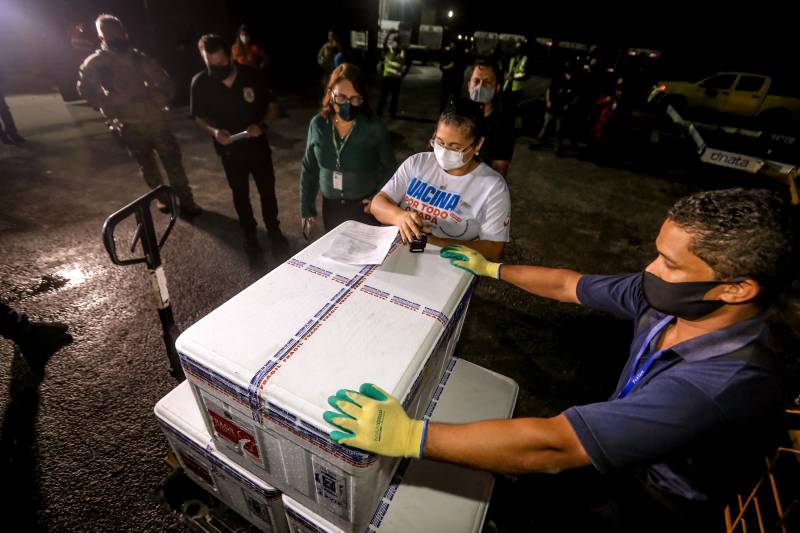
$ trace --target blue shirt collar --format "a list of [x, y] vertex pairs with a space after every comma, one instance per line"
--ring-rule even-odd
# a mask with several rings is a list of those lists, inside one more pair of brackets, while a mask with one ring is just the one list
[[[768, 345], [768, 328], [766, 320], [770, 311], [763, 311], [756, 316], [677, 344], [668, 349], [677, 354], [687, 362], [702, 361], [734, 352], [755, 341]], [[650, 328], [667, 315], [658, 311], [651, 309], [652, 317]]]

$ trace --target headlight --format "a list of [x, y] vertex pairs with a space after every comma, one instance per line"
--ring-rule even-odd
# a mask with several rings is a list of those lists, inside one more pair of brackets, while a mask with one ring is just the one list
[[662, 84], [653, 86], [647, 99], [648, 103], [651, 102], [666, 91], [666, 86]]

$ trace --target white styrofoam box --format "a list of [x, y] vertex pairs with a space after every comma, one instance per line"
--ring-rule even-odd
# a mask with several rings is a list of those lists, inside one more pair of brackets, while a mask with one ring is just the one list
[[285, 533], [288, 529], [280, 492], [260, 479], [247, 472], [216, 450], [206, 426], [200, 409], [188, 382], [185, 381], [157, 403], [154, 409], [158, 423], [167, 438], [186, 474], [199, 485], [237, 512], [260, 530], [272, 533]]
[[[378, 531], [382, 533], [403, 533], [480, 532], [483, 525], [495, 478], [490, 473], [427, 460], [417, 461], [403, 460], [374, 514], [367, 531]], [[447, 373], [438, 400], [432, 401], [432, 421], [462, 423], [488, 419], [508, 418], [512, 415], [519, 387], [513, 380], [463, 360], [453, 360], [454, 366], [451, 373]], [[284, 504], [291, 533], [341, 533], [342, 530], [316, 513], [284, 494]]]
[[424, 254], [411, 254], [406, 246], [394, 245], [382, 265], [361, 267], [337, 263], [322, 257], [337, 235], [354, 222], [345, 222], [187, 329], [176, 342], [182, 365], [201, 403], [206, 422], [218, 448], [234, 461], [345, 529], [356, 531], [363, 529], [397, 465], [397, 460], [377, 457], [336, 444], [327, 437], [332, 427], [321, 418], [328, 406], [327, 398], [341, 388], [358, 388], [363, 382], [373, 382], [400, 398], [412, 416], [422, 416], [457, 342], [474, 280], [472, 275], [454, 267], [438, 256], [438, 247], [428, 246]]

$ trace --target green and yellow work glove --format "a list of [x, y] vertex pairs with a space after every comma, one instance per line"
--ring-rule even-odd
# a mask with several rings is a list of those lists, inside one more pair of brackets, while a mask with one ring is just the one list
[[460, 245], [450, 245], [441, 249], [440, 256], [449, 260], [452, 265], [472, 273], [479, 276], [484, 276], [499, 279], [501, 263], [495, 263], [487, 260], [478, 252], [466, 246]]
[[360, 386], [360, 392], [349, 390], [339, 390], [335, 396], [329, 397], [328, 402], [336, 411], [325, 411], [324, 420], [342, 430], [330, 432], [330, 437], [335, 442], [383, 456], [421, 458], [427, 427], [427, 421], [415, 420], [410, 419], [397, 399], [376, 385], [365, 383]]

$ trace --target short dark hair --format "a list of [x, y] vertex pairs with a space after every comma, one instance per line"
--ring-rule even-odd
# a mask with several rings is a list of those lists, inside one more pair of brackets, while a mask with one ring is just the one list
[[481, 105], [466, 98], [458, 98], [450, 101], [448, 105], [441, 114], [438, 120], [439, 123], [443, 123], [460, 128], [466, 128], [467, 135], [472, 142], [476, 142], [479, 138], [483, 136], [484, 126], [484, 121]]
[[721, 280], [728, 280], [739, 277], [748, 277], [758, 282], [762, 291], [760, 299], [761, 304], [770, 304], [791, 286], [798, 275], [798, 263], [797, 220], [795, 210], [779, 193], [770, 190], [734, 188], [733, 189], [699, 192], [678, 200], [668, 213], [668, 218], [691, 235], [690, 251], [707, 263]]
[[98, 16], [95, 21], [95, 25], [98, 35], [104, 36], [108, 29], [113, 28], [117, 29], [124, 34], [125, 29], [123, 24], [119, 18], [110, 14], [105, 13]]
[[472, 70], [470, 73], [470, 78], [475, 68], [488, 68], [492, 70], [496, 78], [496, 82], [499, 86], [504, 78], [499, 66], [496, 62], [484, 59], [478, 59], [473, 63]]
[[198, 48], [201, 53], [203, 52], [207, 55], [213, 54], [221, 50], [229, 57], [231, 53], [227, 43], [223, 37], [217, 34], [204, 34], [198, 41]]

